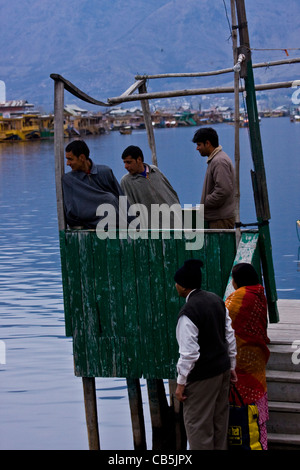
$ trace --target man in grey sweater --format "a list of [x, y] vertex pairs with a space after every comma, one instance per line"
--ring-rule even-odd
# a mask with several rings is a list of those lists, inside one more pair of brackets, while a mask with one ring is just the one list
[[122, 190], [127, 197], [130, 205], [137, 204], [141, 204], [146, 207], [149, 218], [147, 223], [149, 228], [151, 223], [151, 206], [166, 204], [170, 207], [175, 204], [179, 207], [180, 203], [177, 193], [163, 173], [154, 165], [150, 165], [144, 162], [143, 152], [139, 147], [131, 145], [123, 151], [122, 156], [125, 168], [129, 172], [122, 177], [120, 184]]
[[234, 182], [234, 168], [230, 158], [222, 149], [219, 143], [217, 132], [211, 128], [201, 128], [194, 134], [193, 142], [197, 144], [197, 149], [202, 156], [207, 156], [207, 169], [204, 181], [201, 199], [201, 204], [204, 204], [204, 218], [208, 228], [215, 229], [230, 229], [234, 228], [235, 222], [235, 205]]

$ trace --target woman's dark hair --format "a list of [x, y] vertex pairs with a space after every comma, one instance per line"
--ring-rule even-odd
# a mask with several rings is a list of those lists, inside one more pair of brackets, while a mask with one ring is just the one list
[[248, 263], [238, 263], [233, 267], [232, 271], [232, 275], [233, 279], [237, 285], [238, 288], [245, 286], [247, 286], [256, 285], [260, 283], [258, 275], [256, 271], [252, 265]]
[[217, 132], [212, 128], [200, 128], [195, 133], [193, 139], [193, 143], [204, 143], [208, 140], [214, 148], [215, 146], [215, 148], [219, 146], [219, 140]]
[[68, 152], [72, 152], [75, 157], [76, 155], [77, 159], [81, 154], [85, 155], [86, 158], [89, 159], [90, 151], [86, 143], [82, 140], [77, 140], [73, 141], [67, 145], [65, 151]]

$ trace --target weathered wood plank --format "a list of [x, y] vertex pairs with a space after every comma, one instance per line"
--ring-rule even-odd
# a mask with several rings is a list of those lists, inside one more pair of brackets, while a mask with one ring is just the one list
[[234, 232], [227, 233], [219, 233], [220, 258], [221, 272], [222, 286], [222, 290], [221, 297], [222, 297], [226, 289], [229, 277], [231, 273], [232, 263], [235, 257], [236, 251], [236, 238]]
[[66, 241], [65, 233], [64, 231], [60, 231], [59, 234], [60, 249], [61, 265], [62, 278], [63, 292], [64, 312], [65, 318], [65, 328], [66, 336], [71, 337], [73, 332], [72, 319], [73, 316], [71, 311], [70, 304], [70, 295], [68, 274], [67, 265]]
[[[110, 106], [124, 102], [147, 100], [155, 99], [168, 98], [182, 96], [202, 95], [213, 94], [217, 94], [234, 93], [234, 87], [230, 86], [226, 87], [217, 86], [219, 87], [192, 89], [177, 90], [169, 91], [153, 92], [143, 93], [139, 95], [135, 95], [135, 94], [121, 98], [119, 97], [112, 97], [107, 100]], [[259, 91], [275, 89], [286, 88], [290, 88], [294, 85], [294, 81], [287, 81], [283, 82], [276, 82], [263, 84], [259, 84], [255, 86], [255, 90]], [[240, 85], [239, 89], [239, 93], [245, 91], [245, 87]]]
[[86, 421], [88, 434], [89, 448], [91, 450], [100, 450], [100, 444], [98, 422], [98, 417], [96, 397], [95, 377], [90, 378], [84, 377], [82, 378], [83, 386], [85, 407]]
[[54, 87], [54, 113], [55, 117], [54, 122], [54, 139], [55, 161], [55, 175], [56, 193], [57, 209], [58, 225], [59, 231], [66, 229], [66, 223], [63, 204], [62, 182], [61, 179], [64, 173], [64, 130], [63, 126], [64, 118], [64, 86], [62, 82], [56, 80]]
[[222, 289], [221, 264], [220, 256], [220, 252], [219, 233], [211, 233], [205, 238], [206, 252], [206, 257], [207, 257], [205, 265], [206, 265], [207, 281], [207, 290], [215, 293], [220, 296], [223, 294]]
[[136, 239], [134, 244], [136, 275], [136, 283], [139, 318], [139, 323], [141, 331], [141, 355], [140, 359], [142, 364], [142, 371], [145, 378], [155, 376], [155, 355], [154, 340], [152, 324], [152, 314], [151, 291], [149, 273], [149, 259], [148, 240]]
[[155, 354], [155, 378], [164, 378], [168, 372], [169, 357], [167, 332], [166, 303], [165, 297], [160, 294], [165, 291], [165, 282], [163, 270], [164, 263], [163, 256], [162, 244], [161, 240], [154, 240], [150, 239], [148, 244], [149, 248], [149, 272], [151, 291], [150, 301], [152, 306], [152, 325]]
[[141, 331], [139, 321], [138, 302], [136, 284], [135, 256], [134, 249], [134, 241], [129, 238], [127, 240], [120, 240], [121, 270], [122, 288], [124, 312], [123, 311], [124, 321], [124, 335], [126, 338], [127, 344], [126, 348], [127, 352], [127, 359], [125, 359], [127, 366], [127, 373], [126, 377], [136, 378], [142, 376], [141, 349], [140, 343], [141, 339], [140, 335]]
[[[70, 322], [67, 318], [69, 331], [73, 336], [76, 376], [87, 376], [93, 375], [107, 377], [149, 378], [174, 379], [176, 375], [176, 365], [178, 357], [178, 347], [176, 339], [176, 330], [177, 316], [185, 299], [179, 298], [175, 287], [174, 274], [187, 258], [198, 258], [204, 262], [202, 287], [218, 292], [223, 290], [224, 275], [231, 270], [233, 262], [230, 258], [235, 233], [205, 233], [205, 245], [199, 250], [186, 249], [187, 239], [164, 238], [152, 239], [150, 235], [148, 239], [113, 239], [99, 240], [94, 231], [65, 231], [65, 243], [61, 248], [65, 253], [65, 276], [67, 276], [68, 298], [66, 305], [72, 317]], [[224, 236], [221, 250], [218, 241]], [[226, 257], [221, 251], [226, 250]]]
[[69, 300], [70, 310], [72, 314], [73, 345], [75, 372], [76, 376], [86, 376], [86, 358], [85, 331], [83, 310], [81, 288], [80, 273], [79, 247], [77, 234], [70, 233], [66, 232], [66, 248], [67, 252], [66, 261], [66, 267], [68, 275]]
[[147, 385], [152, 428], [152, 450], [167, 450], [175, 449], [175, 430], [173, 425], [171, 412], [167, 402], [164, 384], [162, 379], [147, 379]]
[[80, 270], [81, 292], [82, 297], [83, 317], [86, 348], [87, 370], [87, 377], [99, 376], [99, 348], [98, 339], [100, 335], [100, 322], [95, 294], [95, 274], [93, 250], [91, 240], [94, 235], [94, 232], [78, 232]]
[[134, 449], [139, 451], [143, 451], [147, 449], [146, 438], [145, 425], [143, 409], [142, 397], [140, 383], [139, 379], [127, 378], [127, 388], [128, 392], [131, 415], [132, 428], [133, 434], [134, 445]]
[[165, 295], [167, 303], [166, 308], [166, 323], [168, 343], [168, 364], [165, 366], [168, 367], [168, 374], [164, 377], [176, 377], [176, 367], [178, 356], [178, 345], [176, 340], [176, 336], [174, 333], [176, 329], [177, 319], [181, 304], [175, 285], [174, 277], [175, 273], [178, 268], [176, 244], [175, 245], [173, 236], [170, 240], [166, 239], [162, 241], [163, 253], [163, 264], [165, 287]]

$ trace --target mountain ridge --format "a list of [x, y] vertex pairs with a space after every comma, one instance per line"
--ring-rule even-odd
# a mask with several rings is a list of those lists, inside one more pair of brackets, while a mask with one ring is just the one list
[[[195, 72], [213, 70], [232, 66], [232, 45], [229, 27], [223, 0], [195, 0], [149, 0], [145, 3], [133, 0], [111, 2], [107, 0], [45, 0], [41, 2], [34, 0], [12, 0], [1, 4], [2, 30], [0, 45], [2, 59], [0, 65], [0, 79], [6, 83], [6, 99], [23, 99], [49, 109], [53, 108], [53, 84], [49, 74], [57, 73], [63, 76], [92, 97], [105, 101], [108, 97], [121, 95], [133, 82], [136, 74], [146, 74], [178, 72]], [[291, 0], [286, 4], [276, 4], [271, 0], [252, 2], [245, 0], [251, 47], [255, 49], [274, 49], [267, 51], [253, 51], [253, 62], [262, 62], [285, 58], [284, 48], [297, 48], [300, 12], [300, 2]], [[232, 75], [212, 78], [191, 79], [153, 80], [148, 86], [149, 91], [202, 87], [232, 84]], [[255, 71], [256, 83], [297, 79], [300, 74], [300, 65], [272, 67]], [[300, 55], [300, 51], [289, 51], [291, 58]], [[227, 14], [230, 19], [230, 1], [226, 0]], [[75, 101], [69, 95], [67, 101]]]

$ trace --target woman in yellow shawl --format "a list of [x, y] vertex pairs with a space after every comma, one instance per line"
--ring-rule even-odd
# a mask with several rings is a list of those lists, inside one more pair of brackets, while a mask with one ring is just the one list
[[244, 403], [257, 405], [259, 413], [260, 436], [263, 449], [267, 450], [267, 437], [266, 422], [268, 419], [268, 408], [266, 374], [266, 366], [270, 353], [267, 345], [269, 341], [267, 334], [267, 304], [263, 286], [259, 282], [259, 278], [255, 270], [251, 264], [245, 263], [239, 263], [233, 267], [232, 274], [232, 282], [233, 286], [236, 290], [227, 298], [225, 303], [230, 315], [235, 332], [237, 345], [237, 362], [236, 371], [238, 380], [235, 385], [243, 399]]

